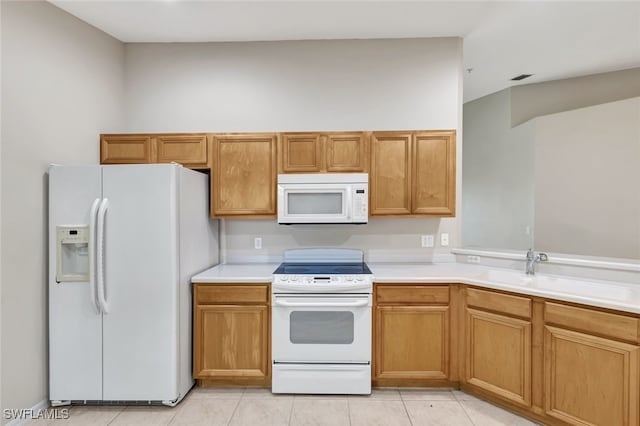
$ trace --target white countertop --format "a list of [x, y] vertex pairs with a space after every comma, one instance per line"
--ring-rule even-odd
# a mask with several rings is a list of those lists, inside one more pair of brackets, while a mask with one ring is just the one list
[[[589, 305], [640, 314], [640, 285], [633, 284], [591, 280], [570, 277], [538, 274], [534, 276], [526, 276], [523, 271], [457, 263], [423, 264], [392, 264], [368, 263], [376, 283], [460, 283], [500, 290]], [[213, 267], [193, 277], [192, 283], [221, 283], [226, 282], [241, 283], [270, 282], [272, 274], [279, 264], [226, 264]]]
[[271, 282], [273, 273], [278, 267], [280, 263], [250, 263], [246, 264], [221, 264], [208, 269], [192, 277], [192, 283], [242, 283]]

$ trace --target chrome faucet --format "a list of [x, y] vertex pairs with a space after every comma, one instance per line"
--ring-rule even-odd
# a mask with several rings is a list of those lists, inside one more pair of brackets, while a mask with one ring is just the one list
[[526, 269], [525, 271], [527, 275], [535, 275], [535, 266], [537, 262], [547, 261], [548, 257], [546, 253], [541, 253], [535, 254], [531, 247], [526, 254]]

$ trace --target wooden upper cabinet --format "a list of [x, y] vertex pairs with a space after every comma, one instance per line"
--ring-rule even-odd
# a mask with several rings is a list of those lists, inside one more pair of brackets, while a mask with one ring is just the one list
[[322, 148], [322, 139], [320, 134], [314, 133], [284, 133], [282, 136], [282, 172], [287, 173], [319, 172], [323, 169]]
[[211, 175], [211, 209], [212, 217], [274, 217], [276, 213], [276, 185], [277, 167], [276, 163], [277, 143], [277, 134], [234, 134], [232, 135], [215, 135], [212, 142]]
[[206, 134], [162, 134], [130, 135], [122, 134], [120, 135], [101, 135], [101, 164], [165, 163], [176, 162], [192, 168], [208, 168], [208, 146]]
[[151, 136], [147, 135], [113, 135], [103, 134], [100, 139], [100, 160], [101, 164], [125, 164], [148, 163], [154, 162], [154, 153]]
[[358, 172], [362, 173], [368, 170], [367, 140], [365, 134], [361, 132], [355, 133], [331, 133], [326, 136], [326, 172]]
[[389, 132], [373, 132], [371, 139], [371, 172], [369, 181], [370, 191], [370, 215], [405, 215], [411, 213], [411, 149], [412, 137], [411, 133]]
[[308, 173], [337, 172], [341, 173], [358, 172], [362, 173], [368, 171], [368, 142], [367, 135], [363, 132], [339, 132], [317, 133], [303, 132], [299, 133], [285, 133], [281, 134], [279, 161], [279, 173]]
[[451, 216], [455, 216], [455, 181], [456, 169], [455, 142], [455, 130], [445, 131], [396, 132], [373, 132], [371, 142], [370, 209], [372, 215]]
[[428, 214], [442, 216], [455, 216], [455, 167], [456, 163], [455, 152], [455, 132], [451, 131], [421, 132], [415, 134], [413, 143], [412, 160], [412, 214]]
[[157, 162], [162, 163], [176, 162], [191, 167], [207, 167], [208, 160], [207, 155], [207, 138], [206, 134], [184, 134], [180, 135], [160, 135], [156, 136]]

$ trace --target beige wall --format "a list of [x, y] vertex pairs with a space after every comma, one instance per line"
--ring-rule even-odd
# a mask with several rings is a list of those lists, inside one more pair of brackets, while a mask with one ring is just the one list
[[640, 259], [640, 133], [640, 97], [540, 117], [534, 120], [535, 132], [535, 245], [537, 249], [565, 253], [621, 258]]
[[[129, 44], [126, 48], [127, 127], [129, 131], [153, 132], [170, 131], [271, 131], [409, 129], [458, 129], [458, 144], [462, 141], [461, 129], [462, 59], [461, 40], [457, 38], [431, 39], [360, 40], [177, 44]], [[402, 254], [424, 259], [436, 252], [448, 252], [450, 248], [420, 249], [420, 235], [440, 231], [450, 233], [450, 246], [459, 246], [460, 217], [452, 219], [378, 219], [365, 226], [315, 227], [295, 227], [277, 226], [274, 220], [259, 221], [227, 220], [227, 246], [229, 258], [253, 256], [279, 256], [284, 249], [308, 246], [338, 246], [363, 248], [372, 256], [387, 248], [389, 258]], [[263, 237], [263, 250], [253, 250], [253, 237]], [[458, 167], [458, 190], [462, 170]]]
[[2, 360], [1, 369], [2, 408], [28, 408], [47, 398], [47, 254], [46, 250], [47, 210], [46, 171], [49, 163], [95, 163], [98, 158], [97, 133], [123, 130], [124, 80], [124, 48], [123, 44], [46, 2], [13, 2], [1, 1], [2, 83], [1, 232], [2, 236], [1, 275]]
[[640, 96], [640, 67], [630, 69], [538, 83], [513, 86], [511, 90], [511, 125], [515, 126], [542, 115], [555, 113]]

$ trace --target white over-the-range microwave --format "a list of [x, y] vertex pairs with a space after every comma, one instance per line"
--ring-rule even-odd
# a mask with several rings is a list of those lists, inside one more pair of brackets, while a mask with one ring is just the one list
[[368, 220], [368, 173], [322, 173], [318, 174], [278, 174], [278, 224], [326, 224], [330, 223], [343, 224], [366, 224]]

